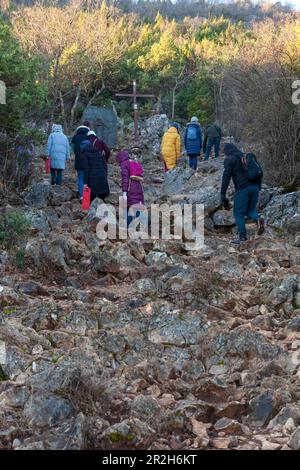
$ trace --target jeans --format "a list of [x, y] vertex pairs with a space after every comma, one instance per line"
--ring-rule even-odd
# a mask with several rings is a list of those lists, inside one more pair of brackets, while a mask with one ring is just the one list
[[234, 207], [233, 212], [240, 238], [247, 238], [245, 220], [247, 217], [255, 221], [259, 220], [259, 215], [256, 209], [258, 201], [260, 189], [257, 185], [252, 185], [242, 189], [238, 190], [235, 194], [234, 201]]
[[127, 226], [128, 228], [131, 223], [135, 218], [139, 218], [140, 216], [140, 211], [137, 211], [135, 216], [134, 216], [127, 214]]
[[81, 198], [83, 197], [84, 179], [84, 171], [82, 170], [77, 170], [77, 184], [79, 196]]
[[63, 170], [59, 169], [55, 169], [51, 168], [51, 181], [53, 184], [60, 185], [62, 184], [62, 174]]
[[189, 164], [190, 168], [195, 169], [193, 170], [197, 170], [198, 156], [197, 154], [191, 154], [193, 155], [189, 155]]
[[213, 137], [215, 138], [209, 138], [208, 141], [206, 148], [205, 156], [205, 160], [208, 160], [209, 158], [212, 147], [214, 147], [215, 157], [216, 158], [218, 158], [221, 139], [217, 137]]

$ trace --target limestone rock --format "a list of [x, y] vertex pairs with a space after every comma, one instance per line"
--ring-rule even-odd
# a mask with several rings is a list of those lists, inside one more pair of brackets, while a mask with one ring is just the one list
[[214, 429], [220, 433], [221, 432], [226, 434], [224, 435], [241, 434], [242, 432], [242, 428], [241, 424], [237, 421], [227, 418], [221, 418], [215, 423], [214, 428]]
[[292, 435], [288, 443], [288, 445], [291, 449], [295, 450], [299, 450], [300, 448], [300, 427], [298, 427], [294, 433]]
[[291, 233], [296, 233], [300, 231], [300, 191], [290, 193], [273, 197], [265, 209], [264, 214], [267, 225], [277, 230], [287, 231]]
[[155, 421], [158, 417], [161, 411], [160, 406], [156, 399], [150, 396], [144, 395], [139, 395], [134, 398], [131, 408], [133, 414], [140, 419], [149, 423]]
[[149, 426], [145, 423], [137, 419], [127, 419], [108, 428], [104, 431], [102, 438], [111, 448], [123, 446], [130, 448], [137, 448], [142, 445], [148, 445], [154, 440], [155, 436], [155, 431]]

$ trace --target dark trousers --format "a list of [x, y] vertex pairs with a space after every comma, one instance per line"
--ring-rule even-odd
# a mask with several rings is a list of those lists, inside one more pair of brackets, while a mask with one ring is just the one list
[[105, 203], [105, 199], [109, 194], [110, 193], [101, 194], [95, 193], [92, 189], [91, 191], [91, 203], [94, 199], [98, 198], [104, 201]]
[[246, 223], [246, 217], [256, 221], [259, 219], [259, 215], [256, 209], [259, 197], [260, 188], [256, 185], [252, 185], [240, 190], [235, 193], [234, 202], [234, 208], [233, 210], [236, 223], [240, 238], [247, 238], [245, 221]]
[[214, 147], [215, 158], [218, 158], [221, 139], [217, 137], [213, 138], [209, 138], [208, 141], [206, 148], [205, 156], [205, 160], [208, 160], [210, 155], [211, 149]]
[[60, 185], [62, 184], [62, 176], [63, 170], [59, 169], [55, 169], [51, 168], [51, 181], [53, 184]]
[[195, 169], [193, 170], [197, 170], [198, 158], [199, 155], [197, 154], [193, 154], [189, 155], [189, 164], [190, 168]]

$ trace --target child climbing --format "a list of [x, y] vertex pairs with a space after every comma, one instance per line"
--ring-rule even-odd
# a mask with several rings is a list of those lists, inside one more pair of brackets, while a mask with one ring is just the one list
[[[127, 207], [128, 209], [134, 206], [137, 210], [140, 205], [142, 210], [144, 207], [144, 195], [142, 183], [143, 183], [143, 169], [141, 164], [131, 159], [128, 151], [124, 150], [118, 153], [116, 157], [117, 162], [120, 166], [121, 172], [121, 183], [123, 194], [123, 200], [127, 202]], [[134, 217], [130, 215], [127, 215], [127, 223], [129, 226]], [[138, 210], [136, 213], [136, 217], [140, 217], [140, 213]]]

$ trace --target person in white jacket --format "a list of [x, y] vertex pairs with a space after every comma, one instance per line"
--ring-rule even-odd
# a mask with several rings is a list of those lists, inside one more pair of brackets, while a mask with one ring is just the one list
[[46, 152], [46, 156], [50, 158], [51, 180], [52, 185], [62, 185], [62, 175], [66, 165], [66, 161], [70, 159], [70, 147], [69, 142], [67, 136], [63, 132], [62, 126], [57, 124], [53, 124], [51, 133], [48, 139]]

